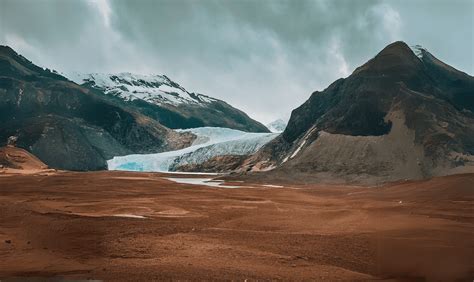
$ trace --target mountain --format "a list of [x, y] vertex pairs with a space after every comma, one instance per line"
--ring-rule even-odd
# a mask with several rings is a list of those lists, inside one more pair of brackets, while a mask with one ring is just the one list
[[167, 172], [168, 171], [229, 171], [235, 168], [247, 157], [255, 152], [278, 135], [274, 133], [252, 133], [226, 128], [206, 127], [181, 130], [179, 132], [194, 134], [196, 138], [191, 146], [178, 150], [154, 154], [118, 156], [108, 161], [108, 168], [112, 170], [155, 171]]
[[23, 149], [10, 146], [5, 147], [0, 147], [0, 169], [16, 169], [34, 171], [43, 170], [48, 168], [46, 164], [45, 164], [35, 156]]
[[196, 138], [192, 134], [175, 132], [165, 127], [155, 120], [134, 110], [105, 99], [103, 94], [75, 84], [59, 74], [37, 66], [7, 46], [0, 46], [0, 146], [5, 145], [10, 136], [17, 136], [17, 146], [28, 150], [52, 168], [75, 170], [94, 170], [106, 168], [106, 160], [118, 155], [155, 152], [178, 149], [188, 146]]
[[278, 119], [266, 125], [267, 128], [272, 132], [276, 133], [280, 133], [284, 131], [287, 125], [287, 121], [286, 123], [283, 119]]
[[89, 74], [72, 73], [66, 76], [77, 83], [89, 88], [99, 90], [110, 98], [128, 107], [133, 107], [143, 114], [156, 120], [166, 127], [174, 129], [204, 127], [225, 127], [250, 132], [269, 132], [265, 126], [249, 117], [243, 112], [220, 100], [201, 94], [190, 92], [164, 75], [141, 75], [129, 73], [107, 74], [94, 73]]
[[306, 102], [292, 112], [288, 125], [281, 135], [266, 145], [244, 163], [242, 171], [269, 171], [254, 177], [296, 178], [302, 181], [340, 181], [370, 183], [408, 179], [420, 179], [435, 176], [474, 171], [474, 78], [442, 62], [419, 45], [412, 49], [403, 42], [396, 42], [389, 45], [373, 58], [358, 68], [347, 78], [337, 80], [324, 90], [314, 92]]

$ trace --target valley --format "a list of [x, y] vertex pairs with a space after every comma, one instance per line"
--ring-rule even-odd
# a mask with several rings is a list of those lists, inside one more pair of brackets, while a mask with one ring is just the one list
[[[345, 77], [336, 79], [325, 88], [311, 92], [289, 116], [283, 112], [261, 112], [253, 103], [278, 108], [301, 90], [298, 85], [281, 102], [272, 90], [299, 79], [285, 74], [276, 85], [268, 85], [256, 74], [251, 96], [240, 91], [253, 82], [243, 78], [230, 93], [212, 93], [253, 110], [253, 116], [280, 118], [265, 125], [222, 100], [188, 90], [165, 75], [124, 72], [98, 73], [64, 73], [37, 66], [10, 47], [0, 45], [0, 281], [50, 281], [79, 280], [132, 281], [183, 280], [400, 281], [473, 281], [474, 267], [474, 77], [442, 62], [420, 45], [410, 46], [402, 41], [394, 41]], [[227, 89], [229, 65], [213, 74], [212, 83], [203, 87], [199, 77], [206, 73], [190, 73], [186, 64], [173, 72], [191, 85], [211, 89]], [[317, 77], [306, 85], [319, 85]], [[277, 60], [269, 67], [281, 68]]]
[[[221, 188], [189, 183], [189, 179], [213, 179], [219, 175], [191, 174], [171, 174], [115, 171], [89, 172], [73, 172], [57, 171], [28, 174], [0, 173], [2, 188], [0, 199], [0, 277], [5, 281], [30, 277], [135, 281], [140, 280], [274, 279], [289, 280], [365, 280], [390, 281], [433, 280], [452, 281], [474, 276], [474, 219], [472, 215], [474, 174], [465, 174], [436, 178], [424, 181], [410, 181], [386, 184], [378, 187], [365, 187], [345, 185], [283, 184], [276, 182], [258, 183], [226, 180], [217, 182], [235, 188]], [[170, 179], [184, 178], [186, 183], [178, 183]]]

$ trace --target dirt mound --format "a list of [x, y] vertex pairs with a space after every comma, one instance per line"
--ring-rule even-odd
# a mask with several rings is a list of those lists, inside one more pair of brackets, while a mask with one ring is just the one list
[[23, 149], [15, 147], [0, 147], [0, 167], [3, 168], [17, 169], [28, 170], [39, 170], [46, 169], [49, 167], [39, 159], [30, 153]]

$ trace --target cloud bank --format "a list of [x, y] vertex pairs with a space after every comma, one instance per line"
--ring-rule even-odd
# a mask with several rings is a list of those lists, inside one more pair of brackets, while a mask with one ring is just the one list
[[51, 0], [0, 0], [0, 43], [8, 45], [40, 65], [61, 71], [100, 72], [132, 72], [166, 74], [190, 90], [222, 99], [245, 111], [252, 117], [264, 122], [288, 116], [293, 109], [305, 101], [313, 91], [323, 89], [336, 79], [348, 76], [356, 67], [372, 57], [391, 41], [403, 40], [410, 44], [422, 44], [442, 60], [470, 74], [474, 73], [474, 45], [473, 22], [474, 2], [467, 0], [441, 1], [415, 0], [382, 1], [276, 0], [245, 0], [233, 1], [203, 0], [199, 1], [181, 0], [83, 0], [73, 1]]

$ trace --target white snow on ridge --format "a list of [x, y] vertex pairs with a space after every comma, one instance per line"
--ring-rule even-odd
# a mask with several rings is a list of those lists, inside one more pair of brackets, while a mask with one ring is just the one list
[[287, 125], [287, 121], [286, 123], [283, 119], [278, 119], [266, 125], [267, 128], [272, 132], [276, 133], [280, 133], [284, 131]]
[[306, 137], [303, 141], [293, 153], [290, 157], [290, 159], [295, 157], [299, 152], [305, 144], [307, 140]]
[[410, 48], [413, 52], [419, 59], [423, 59], [423, 52], [427, 52], [427, 50], [420, 45], [414, 45], [410, 46]]
[[278, 135], [273, 133], [250, 133], [227, 128], [211, 127], [192, 128], [194, 129], [177, 130], [183, 132], [190, 132], [198, 136], [191, 146], [180, 150], [166, 152], [153, 154], [138, 154], [116, 157], [107, 161], [109, 170], [146, 171], [152, 171], [167, 172], [173, 164], [177, 165], [201, 163], [216, 156], [223, 155], [244, 155], [251, 154], [255, 152]]
[[282, 163], [284, 163], [290, 159], [294, 158], [301, 150], [304, 146], [308, 140], [308, 139], [316, 128], [314, 125], [304, 136], [302, 141], [298, 146], [296, 150], [290, 155], [288, 155], [283, 159]]
[[151, 103], [158, 104], [169, 104], [174, 105], [185, 104], [204, 105], [218, 100], [201, 94], [191, 93], [178, 84], [170, 80], [167, 76], [161, 75], [142, 75], [125, 72], [116, 74], [92, 73], [88, 74], [78, 73], [63, 74], [67, 77], [78, 84], [90, 83], [95, 87], [102, 90], [106, 94], [112, 95], [128, 101], [138, 99], [144, 100]]

